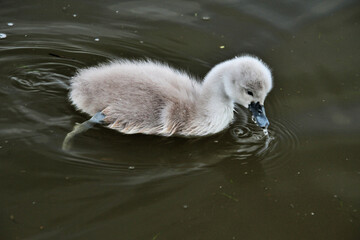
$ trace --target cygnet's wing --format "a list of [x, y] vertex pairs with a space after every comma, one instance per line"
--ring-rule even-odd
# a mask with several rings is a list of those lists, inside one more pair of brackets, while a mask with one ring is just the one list
[[[155, 114], [150, 116], [145, 112], [140, 116], [129, 117], [125, 115], [119, 115], [119, 111], [118, 111], [112, 107], [107, 107], [101, 112], [105, 116], [103, 121], [107, 126], [107, 127], [118, 131], [127, 134], [139, 134], [137, 133], [146, 134], [168, 135], [172, 134], [169, 132], [164, 132], [161, 120], [160, 120], [158, 115]], [[152, 112], [148, 111], [147, 113]]]

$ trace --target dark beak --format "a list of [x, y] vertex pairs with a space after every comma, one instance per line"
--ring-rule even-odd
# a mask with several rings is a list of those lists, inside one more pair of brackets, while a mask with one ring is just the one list
[[262, 106], [258, 101], [257, 103], [251, 102], [251, 103], [248, 108], [252, 114], [253, 118], [257, 124], [259, 126], [262, 128], [267, 128], [269, 124], [269, 122], [265, 114], [265, 111], [264, 106]]

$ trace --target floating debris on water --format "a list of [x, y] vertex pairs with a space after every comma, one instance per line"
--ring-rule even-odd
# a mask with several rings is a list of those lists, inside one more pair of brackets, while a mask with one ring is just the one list
[[183, 205], [183, 208], [186, 209], [188, 208], [188, 205], [184, 204], [186, 205]]
[[65, 11], [69, 8], [70, 8], [70, 4], [69, 4], [66, 6], [62, 7], [62, 10]]
[[218, 47], [221, 49], [224, 49], [225, 47], [226, 46], [222, 45]]
[[220, 194], [236, 202], [237, 202], [240, 200], [226, 193], [222, 193]]
[[7, 36], [5, 33], [0, 33], [0, 39], [5, 39]]
[[267, 136], [269, 135], [268, 130], [269, 129], [265, 128], [263, 130], [264, 135]]
[[14, 23], [10, 22], [6, 24], [9, 26], [14, 26]]
[[118, 12], [120, 11], [116, 10], [116, 14], [120, 13]]
[[159, 233], [157, 233], [152, 239], [152, 240], [156, 240], [159, 235]]
[[135, 168], [135, 166], [129, 166], [128, 169], [130, 170], [134, 170]]
[[73, 17], [76, 18], [77, 16], [77, 14], [73, 14]]
[[209, 16], [205, 16], [201, 18], [203, 19], [201, 20], [208, 21], [211, 19]]
[[97, 42], [101, 40], [99, 38], [95, 38], [94, 41], [98, 41]]

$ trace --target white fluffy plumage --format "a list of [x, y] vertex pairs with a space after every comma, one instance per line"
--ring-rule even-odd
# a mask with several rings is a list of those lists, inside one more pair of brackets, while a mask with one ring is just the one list
[[69, 98], [76, 108], [91, 115], [101, 111], [105, 116], [104, 123], [111, 128], [127, 134], [142, 133], [168, 136], [172, 135], [189, 136], [200, 136], [212, 134], [222, 131], [230, 124], [234, 117], [234, 103], [239, 104], [247, 108], [251, 102], [258, 102], [263, 105], [266, 97], [272, 87], [272, 77], [269, 68], [258, 58], [246, 55], [234, 58], [221, 63], [212, 68], [202, 82], [192, 77], [188, 74], [161, 63], [149, 60], [141, 61], [120, 60], [80, 70], [71, 80], [71, 84]]

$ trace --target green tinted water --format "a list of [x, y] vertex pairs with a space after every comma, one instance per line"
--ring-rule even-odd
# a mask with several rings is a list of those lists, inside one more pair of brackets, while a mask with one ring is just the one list
[[[15, 1], [0, 2], [0, 33], [6, 34], [6, 38], [0, 39], [0, 192], [0, 238], [5, 239], [358, 239], [360, 235], [360, 167], [359, 150], [360, 118], [359, 72], [360, 48], [360, 5], [355, 1], [295, 1], [289, 2], [275, 1], [196, 1], [102, 1], [90, 3], [86, 1]], [[69, 80], [77, 69], [117, 58], [153, 58], [202, 77], [214, 64], [242, 53], [256, 54], [272, 67], [275, 85], [265, 104], [270, 124], [268, 139], [252, 122], [246, 110], [239, 112], [237, 120], [224, 132], [210, 137], [197, 139], [166, 138], [140, 135], [126, 136], [99, 126], [78, 137], [71, 152], [61, 151], [61, 142], [76, 122], [81, 122], [89, 118], [74, 109], [67, 100]]]

